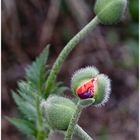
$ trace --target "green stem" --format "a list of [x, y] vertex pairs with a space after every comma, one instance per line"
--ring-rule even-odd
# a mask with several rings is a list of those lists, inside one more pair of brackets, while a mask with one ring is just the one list
[[36, 103], [37, 117], [37, 130], [38, 128], [37, 138], [35, 139], [40, 140], [44, 140], [45, 138], [44, 139], [43, 127], [43, 123], [42, 116], [40, 108], [40, 100], [39, 96], [37, 96]]
[[82, 128], [78, 125], [76, 125], [74, 130], [76, 131], [74, 133], [78, 136], [83, 140], [93, 140]]
[[77, 107], [74, 114], [71, 119], [66, 133], [64, 140], [72, 140], [73, 134], [74, 134], [74, 130], [80, 116], [81, 112], [83, 108], [80, 104], [80, 100], [77, 105]]
[[47, 98], [48, 97], [51, 90], [52, 86], [56, 79], [57, 74], [58, 74], [63, 63], [66, 58], [69, 54], [74, 48], [86, 35], [92, 31], [92, 29], [94, 29], [99, 22], [98, 18], [96, 17], [90, 21], [84, 28], [71, 39], [61, 52], [58, 57], [53, 66], [49, 76], [46, 83], [46, 89], [45, 98]]

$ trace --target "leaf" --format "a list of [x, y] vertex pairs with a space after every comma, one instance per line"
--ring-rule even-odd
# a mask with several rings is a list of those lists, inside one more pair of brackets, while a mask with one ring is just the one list
[[34, 124], [29, 121], [21, 119], [14, 118], [10, 118], [6, 117], [7, 120], [18, 129], [20, 129], [18, 130], [25, 134], [29, 136], [35, 136], [36, 134], [36, 129], [34, 125]]
[[[37, 97], [40, 99], [42, 99], [43, 92], [45, 92], [44, 90], [45, 86], [44, 85], [46, 82], [47, 76], [49, 73], [50, 72], [46, 70], [46, 62], [48, 58], [49, 51], [49, 47], [46, 47], [41, 54], [36, 60], [33, 64], [26, 69], [26, 81], [22, 81], [18, 82], [18, 86], [17, 93], [16, 92], [12, 92], [12, 96], [18, 108], [21, 113], [21, 119], [11, 118], [13, 119], [8, 118], [9, 122], [14, 125], [22, 132], [25, 134], [29, 135], [33, 135], [36, 137], [38, 137], [39, 133], [43, 133], [41, 134], [45, 135], [44, 130], [44, 124], [38, 126], [38, 121], [43, 121], [41, 112], [38, 113], [37, 110], [37, 106], [40, 110], [40, 104], [37, 105]], [[40, 128], [41, 130], [43, 132], [40, 132]]]
[[52, 88], [51, 93], [51, 94], [55, 94], [59, 95], [60, 94], [64, 94], [65, 91], [69, 89], [68, 87], [64, 86], [62, 82], [57, 82], [59, 83], [55, 83]]
[[18, 87], [19, 89], [17, 91], [23, 99], [30, 103], [30, 104], [35, 105], [36, 103], [35, 104], [36, 96], [35, 92], [38, 92], [33, 88], [32, 88], [30, 83], [25, 81], [21, 81], [18, 83]]
[[43, 92], [43, 87], [46, 80], [47, 75], [45, 66], [48, 58], [49, 52], [49, 46], [47, 46], [43, 51], [39, 57], [37, 58], [35, 62], [32, 62], [34, 63], [30, 66], [28, 67], [30, 68], [26, 69], [26, 74], [27, 80], [31, 82], [35, 88], [36, 88], [41, 92]]
[[28, 102], [22, 99], [19, 95], [14, 92], [12, 92], [12, 96], [15, 102], [22, 114], [24, 114], [26, 118], [30, 120], [34, 120], [35, 122], [36, 118], [36, 110], [35, 106], [34, 106]]

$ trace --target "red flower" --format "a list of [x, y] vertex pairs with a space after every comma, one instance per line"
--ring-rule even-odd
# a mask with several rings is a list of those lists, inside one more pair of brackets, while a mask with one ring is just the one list
[[82, 99], [91, 98], [94, 96], [95, 86], [96, 82], [95, 79], [90, 79], [92, 80], [88, 81], [82, 85], [76, 90], [76, 94]]

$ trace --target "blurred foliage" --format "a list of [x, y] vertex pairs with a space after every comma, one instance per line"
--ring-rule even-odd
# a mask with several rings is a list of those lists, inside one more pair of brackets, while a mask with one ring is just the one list
[[122, 24], [123, 28], [125, 28], [124, 31], [120, 37], [118, 30], [114, 30], [114, 28], [109, 30], [106, 37], [107, 40], [111, 46], [115, 46], [116, 45], [121, 41], [124, 45], [126, 47], [124, 51], [124, 55], [125, 55], [122, 59], [118, 65], [118, 66], [126, 68], [138, 67], [139, 48], [138, 41], [139, 32], [138, 17], [138, 11], [139, 9], [138, 4], [138, 0], [129, 0], [128, 3], [128, 13], [130, 17], [123, 23]]
[[[139, 34], [139, 26], [138, 24], [139, 16], [138, 12], [139, 14], [139, 1], [137, 0], [129, 0], [128, 5], [129, 3], [129, 12], [133, 20], [130, 23], [129, 21], [128, 27], [128, 31], [129, 35], [127, 40], [126, 43], [128, 47], [129, 53], [130, 61], [129, 65], [133, 67], [133, 66], [137, 66], [138, 68], [138, 64], [139, 50], [138, 38]], [[131, 39], [130, 37], [131, 35]], [[128, 59], [127, 60], [128, 62]]]
[[118, 33], [117, 34], [116, 30], [112, 29], [110, 30], [109, 30], [107, 34], [106, 39], [112, 47], [113, 46], [115, 45], [120, 41]]
[[129, 9], [130, 13], [133, 19], [133, 20], [137, 22], [139, 19], [139, 1], [137, 0], [130, 0], [128, 1]]

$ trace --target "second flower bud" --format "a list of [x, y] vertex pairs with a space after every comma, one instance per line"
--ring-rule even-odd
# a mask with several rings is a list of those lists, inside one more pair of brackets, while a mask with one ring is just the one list
[[72, 78], [71, 82], [71, 86], [73, 93], [81, 99], [84, 100], [82, 99], [94, 98], [95, 100], [94, 104], [97, 105], [101, 105], [108, 101], [108, 100], [110, 93], [111, 88], [110, 81], [110, 80], [107, 75], [101, 74], [99, 74], [99, 71], [94, 67], [87, 67], [82, 69], [81, 69], [75, 72], [75, 73]]

